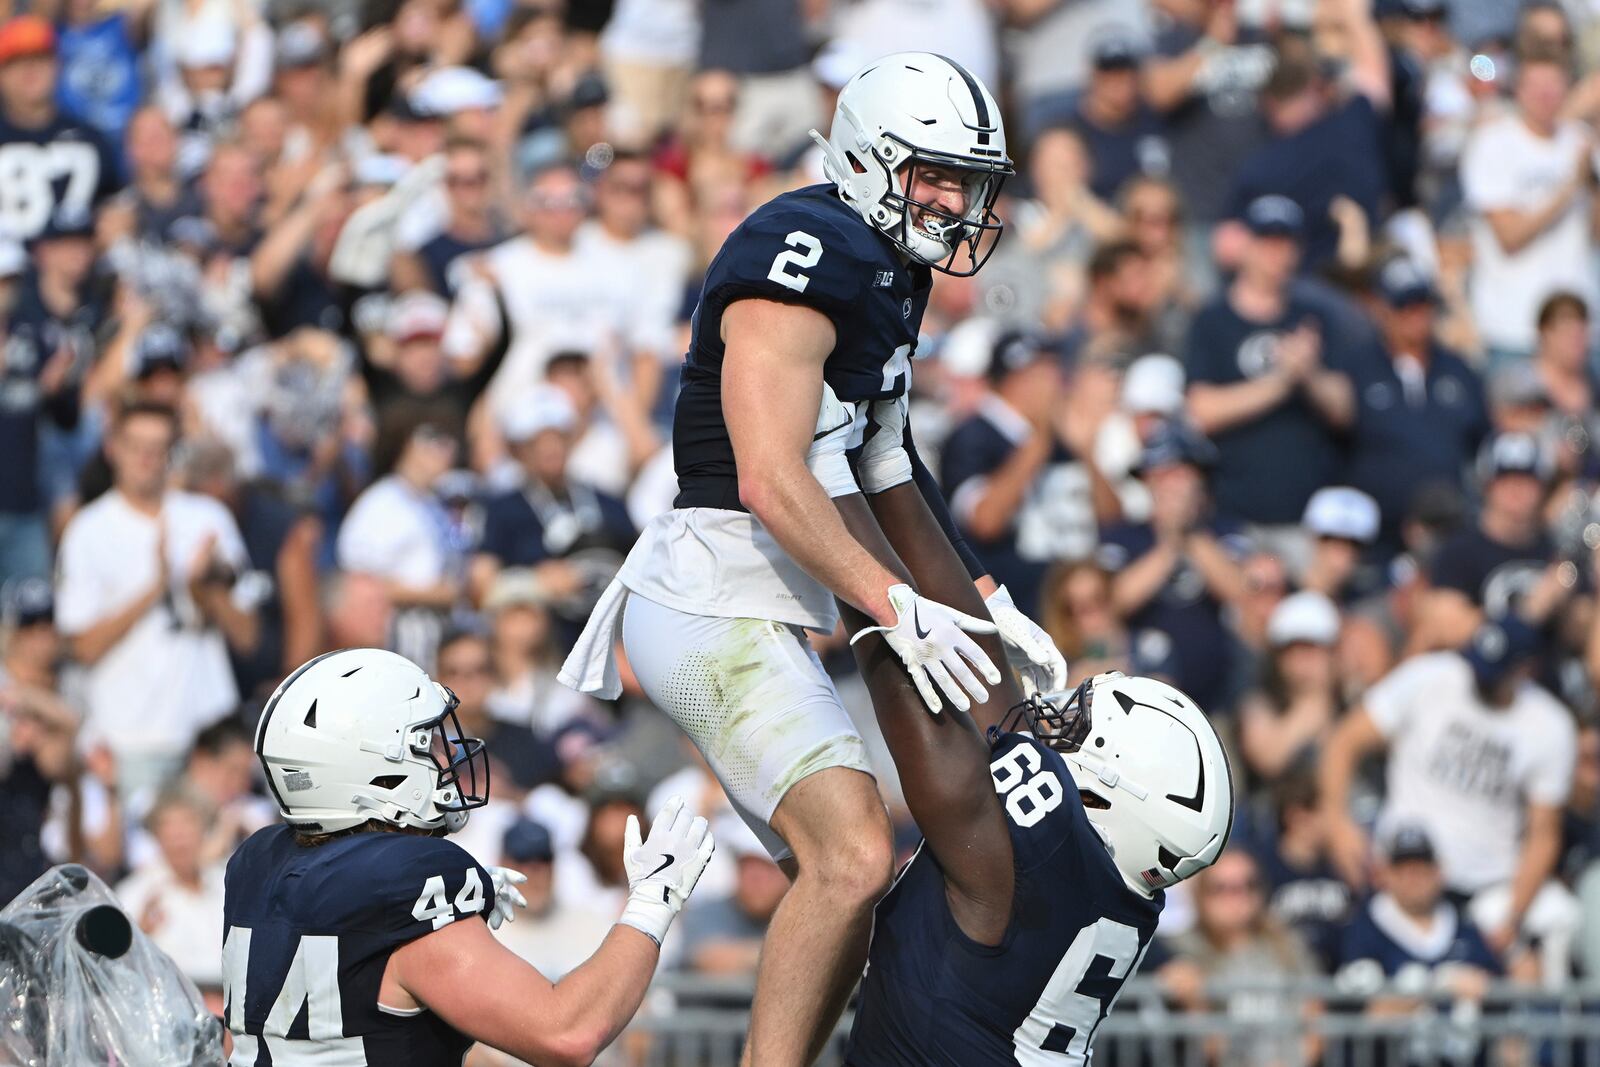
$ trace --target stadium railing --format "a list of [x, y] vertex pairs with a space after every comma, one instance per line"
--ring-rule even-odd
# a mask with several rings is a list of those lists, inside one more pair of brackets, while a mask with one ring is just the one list
[[[1471, 1067], [1600, 1067], [1600, 985], [1574, 985], [1554, 990], [1504, 983], [1490, 983], [1481, 999], [1463, 999], [1410, 985], [1364, 983], [1360, 989], [1329, 979], [1212, 982], [1206, 988], [1207, 1008], [1193, 1012], [1173, 1007], [1152, 978], [1138, 978], [1126, 985], [1114, 1011], [1099, 1024], [1094, 1043], [1094, 1067]], [[654, 1009], [634, 1021], [648, 1067], [736, 1067], [747, 1027], [750, 981], [669, 975], [657, 981]], [[840, 1067], [850, 1019], [846, 1016], [820, 1067]], [[1069, 1061], [1041, 1050], [1038, 1067]]]

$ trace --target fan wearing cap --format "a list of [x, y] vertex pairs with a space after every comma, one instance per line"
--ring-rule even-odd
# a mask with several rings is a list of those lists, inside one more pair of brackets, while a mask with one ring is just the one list
[[1164, 176], [1172, 164], [1160, 119], [1141, 94], [1140, 79], [1146, 46], [1122, 30], [1103, 34], [1091, 47], [1091, 67], [1088, 81], [1067, 114], [1060, 119], [1082, 138], [1092, 164], [1089, 189], [1100, 199], [1111, 203], [1128, 180], [1139, 174]]
[[556, 385], [541, 382], [503, 414], [501, 428], [518, 469], [521, 485], [491, 498], [485, 504], [483, 540], [472, 564], [473, 586], [480, 591], [487, 590], [501, 567], [532, 567], [556, 608], [562, 615], [581, 619], [593, 603], [582, 598], [598, 575], [589, 565], [605, 561], [612, 571], [637, 537], [623, 501], [571, 475], [569, 469], [579, 418], [570, 393]]
[[1356, 421], [1351, 434], [1346, 476], [1350, 484], [1375, 498], [1384, 519], [1380, 532], [1386, 549], [1392, 550], [1400, 544], [1400, 521], [1418, 488], [1433, 481], [1457, 485], [1489, 428], [1484, 386], [1477, 372], [1434, 336], [1439, 298], [1432, 278], [1411, 261], [1400, 257], [1385, 264], [1376, 274], [1377, 314], [1383, 359], [1362, 360], [1356, 375]]
[[1273, 782], [1289, 771], [1310, 769], [1344, 708], [1334, 650], [1338, 641], [1342, 622], [1338, 609], [1326, 595], [1304, 589], [1281, 600], [1269, 618], [1266, 636], [1269, 647], [1261, 670], [1262, 686], [1240, 703], [1239, 746], [1253, 775], [1261, 782]]
[[1344, 878], [1357, 888], [1368, 883], [1370, 859], [1368, 838], [1349, 813], [1350, 786], [1357, 763], [1367, 755], [1386, 750], [1385, 801], [1378, 820], [1380, 828], [1411, 822], [1425, 826], [1437, 851], [1446, 889], [1473, 900], [1472, 912], [1497, 950], [1507, 949], [1520, 930], [1559, 939], [1565, 891], [1551, 880], [1560, 850], [1560, 820], [1573, 777], [1576, 733], [1570, 712], [1554, 697], [1531, 680], [1542, 642], [1537, 632], [1515, 615], [1505, 614], [1486, 621], [1459, 649], [1411, 657], [1367, 690], [1361, 704], [1348, 712], [1325, 747], [1319, 771], [1323, 808], [1331, 828], [1334, 860]]
[[1170, 650], [1173, 683], [1207, 707], [1219, 706], [1226, 696], [1234, 643], [1222, 621], [1223, 605], [1239, 598], [1246, 588], [1240, 563], [1248, 546], [1236, 522], [1212, 514], [1205, 483], [1206, 472], [1215, 463], [1216, 451], [1211, 443], [1180, 423], [1167, 423], [1150, 435], [1135, 472], [1152, 496], [1150, 520], [1113, 526], [1104, 532], [1095, 559], [1113, 575], [1112, 605], [1132, 631], [1135, 650], [1153, 661], [1166, 659], [1155, 646]]
[[1363, 556], [1378, 538], [1379, 507], [1371, 497], [1357, 489], [1346, 486], [1329, 486], [1317, 491], [1308, 502], [1302, 524], [1312, 540], [1309, 564], [1300, 576], [1301, 587], [1316, 591], [1344, 605], [1373, 591], [1380, 580], [1372, 567], [1363, 568]]
[[993, 578], [1012, 591], [1020, 610], [1033, 615], [1045, 569], [1055, 560], [1083, 558], [1094, 548], [1097, 517], [1118, 514], [1113, 496], [1093, 468], [1092, 455], [1079, 456], [1066, 444], [1060, 427], [1063, 385], [1061, 372], [1053, 355], [1034, 337], [1010, 330], [996, 338], [987, 366], [987, 389], [973, 414], [954, 428], [942, 456], [941, 482], [957, 524]]
[[1486, 613], [1502, 612], [1514, 607], [1543, 622], [1571, 595], [1589, 591], [1588, 567], [1577, 567], [1559, 560], [1552, 540], [1544, 527], [1542, 510], [1552, 474], [1540, 441], [1526, 434], [1502, 433], [1491, 437], [1481, 449], [1476, 472], [1483, 500], [1477, 521], [1441, 544], [1429, 570], [1433, 588], [1420, 606], [1412, 647], [1433, 649], [1455, 647], [1467, 638]]
[[518, 913], [516, 922], [502, 924], [494, 933], [499, 941], [554, 982], [581, 965], [601, 942], [615, 919], [596, 903], [563, 887], [572, 885], [573, 879], [560, 873], [575, 865], [581, 866], [582, 860], [567, 850], [557, 850], [551, 830], [542, 823], [524, 815], [507, 826], [500, 841], [500, 864], [528, 879], [517, 885], [527, 902], [526, 910]]
[[1124, 519], [1135, 520], [1149, 517], [1151, 502], [1148, 493], [1133, 473], [1146, 440], [1163, 422], [1184, 417], [1185, 408], [1184, 391], [1186, 376], [1182, 363], [1168, 355], [1156, 353], [1137, 358], [1128, 366], [1122, 377], [1118, 408], [1104, 419], [1096, 432], [1093, 453], [1096, 465], [1115, 491]]
[[36, 145], [39, 151], [8, 153], [7, 195], [0, 205], [0, 232], [19, 240], [29, 240], [43, 231], [57, 212], [64, 209], [71, 215], [89, 215], [97, 203], [120, 187], [115, 151], [103, 135], [90, 124], [61, 110], [57, 96], [59, 68], [56, 31], [43, 17], [31, 15], [17, 15], [0, 23], [0, 151], [13, 144]]
[[360, 369], [376, 411], [380, 439], [389, 429], [421, 416], [465, 446], [467, 415], [499, 368], [505, 348], [496, 346], [479, 365], [471, 366], [448, 359], [443, 350], [443, 339], [449, 307], [443, 298], [428, 290], [402, 291], [388, 303], [382, 338], [359, 349]]
[[[1429, 832], [1423, 824], [1402, 823], [1389, 834], [1377, 872], [1380, 890], [1362, 905], [1341, 934], [1338, 977], [1352, 992], [1373, 993], [1386, 981], [1398, 981], [1415, 990], [1426, 990], [1481, 1001], [1487, 981], [1504, 973], [1502, 963], [1469, 917], [1445, 895], [1443, 878]], [[1373, 1014], [1420, 1007], [1416, 1002], [1398, 1003], [1386, 998], [1368, 1009]]]
[[1335, 261], [1340, 242], [1340, 212], [1358, 210], [1369, 224], [1377, 224], [1388, 184], [1383, 128], [1391, 113], [1392, 79], [1389, 51], [1372, 17], [1369, 0], [1341, 0], [1321, 8], [1327, 26], [1341, 33], [1346, 49], [1343, 75], [1332, 74], [1326, 59], [1308, 47], [1287, 42], [1277, 49], [1273, 70], [1261, 93], [1261, 109], [1271, 134], [1267, 142], [1237, 166], [1230, 195], [1231, 213], [1236, 220], [1252, 201], [1266, 195], [1282, 195], [1293, 199], [1306, 215], [1303, 268], [1311, 272]]
[[1354, 416], [1354, 396], [1345, 368], [1346, 354], [1319, 312], [1292, 288], [1306, 221], [1298, 205], [1283, 196], [1265, 196], [1251, 202], [1243, 213], [1248, 232], [1244, 254], [1233, 281], [1220, 296], [1196, 315], [1187, 338], [1188, 408], [1198, 430], [1215, 439], [1219, 455], [1212, 485], [1220, 513], [1264, 527], [1286, 544], [1279, 549], [1290, 559], [1299, 555], [1298, 523], [1308, 498], [1318, 487], [1335, 482], [1341, 458], [1342, 439]]

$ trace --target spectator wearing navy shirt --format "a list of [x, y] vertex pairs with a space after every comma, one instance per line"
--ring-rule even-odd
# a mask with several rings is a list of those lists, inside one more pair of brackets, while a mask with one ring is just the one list
[[1094, 550], [1097, 517], [1096, 496], [1099, 481], [1100, 514], [1114, 515], [1118, 508], [1091, 465], [1068, 448], [1053, 422], [1061, 407], [1062, 377], [1053, 357], [1033, 337], [1009, 331], [996, 339], [987, 370], [988, 387], [972, 415], [956, 427], [942, 453], [941, 480], [958, 526], [995, 580], [1013, 591], [1023, 612], [1035, 613], [1045, 570], [1056, 560], [1085, 558]]
[[1246, 239], [1238, 273], [1225, 292], [1196, 315], [1187, 339], [1188, 411], [1197, 429], [1215, 440], [1218, 457], [1211, 484], [1219, 514], [1254, 524], [1265, 542], [1294, 564], [1303, 563], [1304, 543], [1298, 524], [1306, 503], [1315, 489], [1336, 481], [1343, 433], [1353, 418], [1355, 405], [1343, 347], [1324, 346], [1323, 318], [1318, 308], [1291, 290], [1306, 220], [1299, 207], [1285, 197], [1268, 195], [1251, 203], [1245, 211]]
[[1345, 473], [1348, 483], [1375, 498], [1384, 520], [1380, 531], [1384, 546], [1392, 552], [1400, 546], [1400, 521], [1419, 489], [1432, 481], [1462, 487], [1463, 476], [1489, 428], [1484, 386], [1476, 371], [1434, 337], [1438, 297], [1431, 279], [1409, 260], [1396, 258], [1384, 266], [1378, 274], [1377, 289], [1380, 300], [1377, 313], [1383, 359], [1361, 361], [1355, 378], [1356, 416]]
[[1235, 219], [1257, 197], [1282, 194], [1295, 202], [1306, 215], [1306, 235], [1301, 270], [1311, 272], [1336, 260], [1341, 235], [1334, 204], [1345, 199], [1360, 208], [1369, 225], [1377, 221], [1388, 182], [1383, 141], [1383, 122], [1390, 105], [1390, 65], [1387, 49], [1369, 12], [1366, 0], [1344, 0], [1327, 6], [1336, 13], [1351, 48], [1345, 88], [1331, 81], [1324, 72], [1322, 59], [1301, 46], [1281, 43], [1273, 74], [1262, 90], [1262, 109], [1272, 133], [1270, 140], [1235, 169], [1229, 213]]
[[1276, 837], [1252, 849], [1268, 891], [1268, 908], [1272, 915], [1299, 934], [1318, 959], [1323, 972], [1333, 973], [1340, 959], [1342, 933], [1354, 910], [1355, 896], [1339, 876], [1328, 855], [1326, 822], [1320, 811], [1315, 777], [1307, 771], [1288, 774], [1269, 791], [1269, 810], [1276, 812]]
[[1151, 494], [1152, 506], [1148, 522], [1117, 526], [1104, 531], [1096, 562], [1113, 574], [1112, 605], [1128, 625], [1135, 650], [1146, 660], [1167, 663], [1173, 683], [1216, 712], [1228, 705], [1231, 668], [1237, 657], [1236, 640], [1223, 624], [1223, 606], [1242, 597], [1246, 584], [1240, 563], [1247, 546], [1237, 523], [1212, 515], [1202, 472], [1215, 461], [1215, 450], [1209, 442], [1181, 424], [1169, 423], [1151, 435], [1136, 470]]
[[[1398, 826], [1390, 836], [1379, 872], [1381, 889], [1362, 905], [1342, 932], [1339, 949], [1339, 978], [1354, 990], [1372, 994], [1385, 980], [1420, 997], [1481, 999], [1488, 979], [1503, 974], [1501, 962], [1472, 921], [1444, 894], [1444, 879], [1427, 829], [1419, 824], [1408, 823]], [[1385, 998], [1381, 1006], [1391, 1010], [1398, 1005]]]
[[447, 214], [442, 230], [416, 247], [398, 253], [393, 264], [391, 288], [396, 292], [424, 288], [452, 300], [460, 286], [464, 255], [492, 247], [508, 236], [506, 227], [495, 212], [490, 157], [486, 144], [457, 136], [446, 143], [444, 186]]
[[1171, 161], [1159, 117], [1143, 100], [1139, 84], [1143, 53], [1140, 43], [1120, 33], [1101, 38], [1093, 47], [1090, 79], [1064, 121], [1082, 137], [1091, 161], [1090, 189], [1102, 200], [1112, 202], [1129, 179], [1140, 174], [1162, 178], [1170, 171]]
[[521, 396], [505, 415], [502, 430], [523, 477], [521, 486], [489, 499], [485, 507], [483, 539], [471, 567], [472, 585], [480, 599], [502, 567], [533, 567], [543, 590], [557, 604], [581, 592], [588, 582], [584, 570], [569, 558], [593, 548], [617, 553], [617, 563], [637, 536], [622, 501], [569, 477], [568, 468], [578, 416], [567, 394], [556, 386], [540, 384]]

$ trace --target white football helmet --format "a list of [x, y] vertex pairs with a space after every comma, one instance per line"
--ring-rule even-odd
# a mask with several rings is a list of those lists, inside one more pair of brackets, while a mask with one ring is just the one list
[[1086, 802], [1086, 816], [1096, 826], [1125, 882], [1144, 897], [1169, 887], [1213, 864], [1226, 845], [1234, 815], [1234, 794], [1228, 761], [1217, 733], [1201, 709], [1181, 691], [1162, 682], [1112, 671], [1087, 679], [1073, 692], [1036, 697], [1018, 707], [1029, 729], [1063, 756], [1081, 793], [1089, 793], [1101, 803]]
[[[886, 234], [907, 255], [942, 272], [966, 276], [977, 272], [994, 249], [1004, 226], [992, 210], [1005, 178], [1013, 173], [998, 105], [987, 89], [958, 63], [933, 53], [905, 52], [885, 56], [856, 73], [840, 92], [829, 137], [810, 131], [824, 153], [824, 171], [844, 198], [869, 224]], [[961, 217], [908, 197], [918, 165], [961, 171], [967, 202]], [[969, 261], [958, 268], [954, 260], [964, 247]], [[912, 211], [920, 207], [921, 225], [913, 225]]]
[[323, 833], [346, 829], [376, 819], [398, 826], [453, 832], [466, 825], [469, 811], [488, 802], [489, 778], [484, 742], [462, 736], [455, 695], [403, 656], [377, 649], [345, 649], [313, 658], [286, 678], [267, 701], [256, 729], [255, 750], [265, 770], [268, 786], [286, 822], [305, 833]]

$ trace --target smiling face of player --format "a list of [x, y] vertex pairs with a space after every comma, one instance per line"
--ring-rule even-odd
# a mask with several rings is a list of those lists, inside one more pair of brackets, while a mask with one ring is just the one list
[[[919, 205], [926, 205], [957, 218], [964, 217], [971, 203], [971, 188], [977, 184], [978, 176], [973, 172], [921, 164], [902, 169], [901, 180], [907, 183], [906, 196]], [[948, 228], [948, 220], [919, 206], [912, 206], [908, 208], [910, 225], [938, 237], [941, 231]]]

